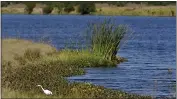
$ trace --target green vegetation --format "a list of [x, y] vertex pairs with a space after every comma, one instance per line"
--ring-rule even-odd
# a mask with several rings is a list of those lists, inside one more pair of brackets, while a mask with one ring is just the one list
[[121, 25], [117, 26], [114, 24], [113, 24], [112, 20], [104, 20], [106, 21], [96, 24], [91, 24], [89, 29], [91, 33], [88, 34], [93, 34], [89, 37], [91, 37], [91, 43], [92, 43], [91, 45], [92, 49], [95, 54], [104, 58], [105, 59], [113, 61], [118, 59], [116, 57], [117, 52], [120, 48], [120, 44], [125, 35], [128, 31], [128, 28], [125, 26]]
[[[98, 3], [103, 4], [115, 5], [120, 6], [126, 6], [126, 5], [131, 3], [132, 4], [143, 4], [150, 5], [165, 6], [172, 5], [176, 5], [176, 2], [174, 1], [95, 1], [97, 2], [92, 1], [91, 3], [98, 4]], [[57, 1], [48, 2], [42, 1], [44, 2], [40, 1], [36, 1], [36, 3], [41, 3], [49, 5], [53, 3], [58, 4], [56, 3], [61, 3], [66, 4], [64, 5], [71, 4], [73, 6], [78, 5], [82, 3], [84, 2], [82, 1], [73, 1], [72, 3], [69, 1], [70, 2], [66, 1], [59, 1], [55, 2]], [[24, 3], [27, 1], [23, 2], [25, 1], [3, 1], [1, 4], [2, 7], [12, 4], [15, 4]]]
[[51, 5], [48, 5], [41, 10], [43, 10], [43, 14], [50, 14], [52, 12], [53, 8]]
[[121, 6], [122, 7], [127, 5], [128, 4], [137, 4], [144, 5], [148, 5], [151, 6], [149, 5], [158, 6], [163, 6], [172, 5], [176, 5], [176, 2], [170, 1], [172, 2], [168, 1], [115, 1], [117, 2], [114, 1], [110, 2], [106, 2], [111, 5]]
[[33, 9], [36, 5], [36, 3], [34, 2], [25, 2], [26, 7], [25, 10], [28, 14], [31, 14], [32, 13]]
[[[142, 8], [138, 7], [104, 7], [97, 9], [97, 13], [93, 13], [96, 15], [118, 15], [129, 16], [133, 15], [134, 16], [141, 16], [139, 15], [144, 16], [175, 16], [176, 14], [176, 8], [172, 6], [172, 7], [170, 6], [168, 7], [146, 7]], [[102, 10], [98, 12], [99, 9], [100, 9]]]
[[41, 56], [40, 50], [38, 49], [27, 49], [25, 52], [23, 57], [22, 57], [17, 54], [14, 56], [14, 60], [18, 61], [19, 65], [24, 65], [29, 61], [33, 61], [39, 59]]
[[[123, 38], [125, 34], [127, 28], [124, 28], [124, 26], [115, 26], [108, 21], [106, 21], [99, 25], [93, 25], [94, 30], [93, 31], [93, 36], [91, 36], [92, 47], [85, 49], [79, 50], [65, 49], [57, 51], [52, 47], [48, 45], [40, 43], [34, 43], [30, 41], [23, 40], [9, 39], [3, 39], [2, 44], [2, 55], [3, 59], [2, 64], [2, 87], [3, 85], [2, 94], [3, 98], [63, 98], [106, 98], [129, 99], [151, 99], [151, 96], [143, 96], [132, 94], [128, 94], [128, 93], [117, 90], [108, 89], [101, 86], [96, 86], [92, 84], [88, 83], [69, 83], [65, 77], [76, 75], [81, 75], [85, 73], [83, 67], [109, 67], [116, 66], [116, 64], [124, 60], [123, 58], [117, 57], [115, 62], [116, 53], [115, 52], [116, 48], [119, 48], [120, 42]], [[53, 95], [51, 96], [47, 96], [43, 93], [39, 87], [36, 86], [39, 84], [52, 91]], [[103, 38], [105, 41], [107, 42], [103, 42]], [[110, 46], [112, 48], [106, 48]], [[112, 43], [108, 41], [112, 41]], [[103, 54], [105, 51], [105, 55]], [[115, 33], [115, 35], [112, 34]], [[11, 57], [11, 59], [8, 58]]]
[[78, 12], [82, 14], [82, 15], [86, 14], [90, 14], [91, 12], [95, 12], [96, 10], [95, 4], [93, 3], [88, 2], [84, 2], [80, 4], [78, 10]]
[[[115, 90], [107, 89], [101, 86], [97, 86], [87, 83], [70, 83], [63, 77], [68, 77], [68, 76], [84, 74], [84, 70], [79, 67], [85, 67], [84, 61], [79, 61], [81, 56], [83, 57], [88, 56], [83, 53], [78, 52], [70, 50], [66, 50], [52, 53], [44, 55], [40, 54], [41, 52], [37, 49], [27, 49], [21, 57], [20, 55], [20, 57], [25, 60], [29, 60], [24, 62], [26, 64], [21, 64], [19, 68], [13, 68], [13, 63], [8, 61], [3, 60], [2, 67], [2, 84], [3, 88], [2, 90], [3, 98], [7, 97], [12, 98], [16, 97], [17, 98], [37, 98], [47, 97], [54, 98], [121, 98], [128, 99], [126, 98], [137, 99], [151, 99], [151, 97], [147, 96], [142, 96], [131, 94], [130, 94], [120, 91]], [[47, 96], [43, 94], [40, 88], [35, 85], [39, 84], [43, 85], [46, 88], [51, 90], [54, 94], [51, 96]], [[90, 59], [95, 60], [91, 58], [86, 58], [85, 60], [89, 61]], [[18, 60], [19, 64], [24, 60]], [[72, 62], [71, 59], [75, 59]], [[74, 56], [70, 58], [69, 59], [70, 56]], [[37, 57], [40, 55], [40, 58]]]
[[58, 14], [61, 14], [63, 10], [64, 6], [64, 4], [62, 3], [56, 3], [55, 5], [54, 3], [54, 8], [55, 6], [58, 10]]
[[13, 67], [18, 67], [21, 65], [18, 65], [16, 61], [15, 62], [14, 57], [17, 55], [22, 56], [26, 51], [26, 50], [30, 48], [31, 49], [39, 49], [41, 53], [39, 54], [45, 55], [49, 53], [52, 53], [56, 51], [56, 49], [55, 48], [50, 46], [51, 45], [47, 45], [42, 43], [35, 43], [31, 41], [22, 40], [16, 39], [5, 39], [3, 40], [2, 41], [2, 60], [10, 61], [14, 63], [12, 64], [16, 66]]
[[10, 3], [11, 2], [1, 2], [1, 7], [7, 7]]
[[73, 4], [68, 3], [70, 4], [65, 4], [64, 7], [65, 5], [64, 10], [65, 12], [70, 13], [70, 12], [75, 10], [73, 6], [71, 5]]
[[[144, 2], [136, 1], [111, 1], [107, 2], [105, 1], [99, 2], [101, 1], [93, 2], [84, 2], [80, 1], [76, 2], [75, 1], [71, 2], [65, 2], [61, 1], [55, 2], [57, 1], [49, 2], [42, 2], [38, 1], [34, 2], [22, 2], [24, 1], [15, 2], [3, 1], [1, 5], [2, 5], [2, 13], [7, 13], [14, 14], [12, 13], [19, 14], [23, 14], [25, 13], [24, 10], [28, 12], [29, 14], [32, 12], [35, 12], [35, 14], [42, 14], [40, 10], [45, 8], [42, 7], [47, 6], [49, 7], [47, 8], [44, 9], [51, 9], [53, 11], [48, 10], [45, 12], [53, 12], [50, 14], [79, 14], [83, 15], [84, 14], [103, 15], [123, 15], [128, 16], [126, 15], [139, 16], [176, 16], [176, 2], [162, 1], [151, 2], [151, 1]], [[21, 8], [23, 7], [18, 7], [17, 3], [22, 5], [25, 4], [30, 6], [25, 9]], [[37, 8], [33, 11], [34, 5], [35, 4], [40, 5], [44, 5], [42, 6], [38, 6], [34, 7]], [[54, 10], [58, 9], [57, 10], [57, 11]], [[14, 5], [13, 7], [11, 6]]]

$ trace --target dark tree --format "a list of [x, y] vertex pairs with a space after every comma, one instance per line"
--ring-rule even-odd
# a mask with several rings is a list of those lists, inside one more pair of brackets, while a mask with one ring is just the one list
[[33, 10], [33, 8], [36, 6], [36, 2], [24, 2], [24, 3], [26, 6], [25, 11], [29, 14], [31, 14]]
[[126, 2], [124, 1], [118, 1], [115, 3], [118, 7], [122, 7], [126, 5]]
[[96, 10], [95, 4], [91, 2], [84, 2], [82, 3], [81, 3], [78, 9], [78, 12], [82, 14], [82, 15], [86, 14], [90, 14], [91, 12], [95, 12]]
[[53, 10], [53, 6], [52, 5], [48, 5], [41, 10], [43, 10], [43, 14], [50, 14]]
[[1, 3], [1, 7], [6, 7], [11, 3], [7, 1], [6, 1], [2, 1]]
[[58, 13], [59, 15], [62, 11], [64, 7], [64, 3], [60, 2], [57, 2], [52, 5], [58, 9]]
[[70, 13], [70, 12], [75, 10], [72, 4], [68, 3], [65, 3], [64, 7], [64, 11], [68, 13]]

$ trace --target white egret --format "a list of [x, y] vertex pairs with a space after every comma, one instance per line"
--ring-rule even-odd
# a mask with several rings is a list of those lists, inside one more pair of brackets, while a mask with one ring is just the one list
[[48, 95], [52, 95], [52, 92], [49, 90], [42, 89], [44, 88], [40, 85], [36, 85], [39, 86], [40, 86], [45, 94]]

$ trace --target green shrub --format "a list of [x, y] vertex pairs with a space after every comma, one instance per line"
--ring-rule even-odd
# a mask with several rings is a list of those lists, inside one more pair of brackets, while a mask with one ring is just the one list
[[25, 65], [27, 62], [27, 60], [21, 56], [20, 56], [17, 54], [15, 54], [14, 59], [15, 60], [17, 61], [19, 65]]
[[24, 58], [29, 60], [32, 61], [33, 61], [40, 58], [41, 56], [41, 54], [40, 49], [27, 49], [24, 54]]
[[1, 3], [1, 7], [6, 7], [11, 3], [8, 1], [2, 1]]
[[41, 10], [43, 10], [43, 14], [50, 14], [52, 12], [53, 8], [53, 7], [54, 6], [48, 5]]
[[65, 12], [70, 13], [70, 12], [75, 10], [73, 6], [74, 5], [69, 4], [67, 5], [65, 5], [64, 10]]
[[171, 16], [175, 16], [175, 11], [171, 9]]
[[6, 78], [10, 75], [8, 74], [12, 74], [13, 70], [12, 72], [12, 62], [8, 61], [2, 60], [2, 76], [1, 77], [2, 81], [2, 85], [7, 86], [9, 83], [5, 81], [5, 77]]
[[23, 3], [26, 5], [25, 11], [29, 14], [31, 14], [33, 10], [33, 9], [36, 5], [36, 3], [34, 2], [27, 2]]
[[63, 7], [64, 9], [64, 4], [59, 2], [56, 4], [54, 4], [54, 8], [55, 6], [58, 10], [58, 14], [62, 13]]
[[42, 57], [40, 50], [41, 49], [29, 49], [25, 50], [25, 51], [23, 56], [19, 56], [17, 53], [14, 57], [14, 61], [15, 59], [19, 64], [20, 65], [24, 65], [29, 61], [34, 61]]
[[78, 12], [82, 14], [82, 15], [86, 14], [90, 14], [91, 12], [95, 12], [96, 10], [95, 4], [93, 3], [88, 2], [85, 2], [81, 3], [78, 9]]
[[121, 1], [117, 1], [115, 4], [119, 7], [124, 7], [126, 4], [126, 2]]
[[124, 43], [125, 43], [126, 38], [125, 40], [124, 37], [127, 32], [128, 32], [128, 28], [126, 26], [122, 25], [118, 25], [118, 26], [114, 24], [113, 23], [109, 18], [109, 20], [105, 20], [104, 22], [92, 24], [89, 27], [88, 34], [91, 34], [91, 36], [88, 35], [88, 38], [91, 37], [89, 38], [91, 39], [86, 39], [91, 41], [91, 48], [94, 54], [100, 56], [105, 59], [110, 60], [117, 60], [116, 53], [117, 55], [117, 50], [119, 50], [121, 45]]

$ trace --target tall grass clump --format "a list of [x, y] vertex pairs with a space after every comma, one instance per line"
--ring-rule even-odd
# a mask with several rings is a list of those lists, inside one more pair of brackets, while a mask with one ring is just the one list
[[34, 61], [42, 57], [40, 49], [35, 48], [37, 49], [28, 49], [30, 48], [26, 49], [23, 56], [21, 56], [17, 54], [14, 56], [14, 60], [15, 60], [20, 64], [18, 65], [23, 65], [30, 61]]
[[72, 4], [65, 4], [64, 7], [64, 11], [68, 13], [69, 13], [75, 10], [75, 9]]
[[54, 8], [55, 6], [58, 10], [58, 14], [61, 14], [64, 8], [64, 4], [62, 3], [56, 3], [58, 4], [54, 4]]
[[95, 54], [102, 57], [103, 58], [109, 60], [117, 60], [117, 59], [116, 55], [118, 50], [120, 49], [120, 45], [124, 43], [125, 43], [124, 35], [125, 37], [125, 35], [128, 31], [128, 30], [127, 26], [121, 25], [115, 25], [112, 21], [111, 19], [107, 19], [102, 22], [97, 24], [98, 23], [90, 25], [89, 24], [89, 29], [88, 33], [91, 34], [90, 39], [89, 39], [91, 42], [91, 48], [94, 54]]

